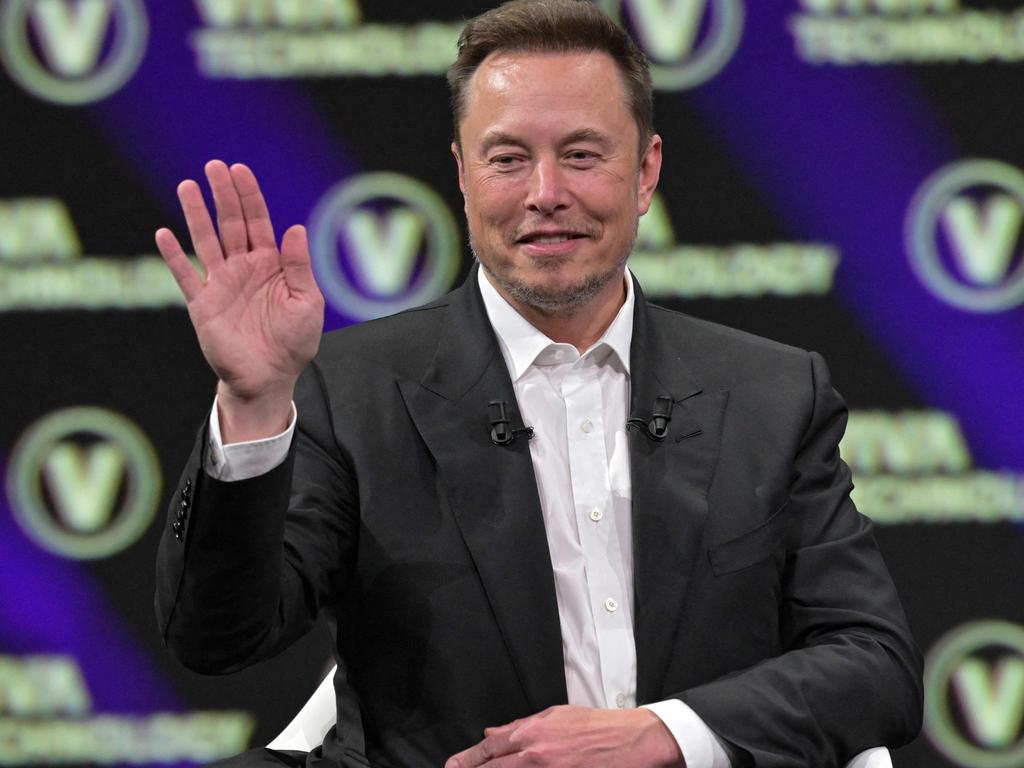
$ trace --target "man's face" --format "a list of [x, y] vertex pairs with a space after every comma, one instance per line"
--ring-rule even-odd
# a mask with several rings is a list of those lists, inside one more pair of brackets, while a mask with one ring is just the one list
[[634, 242], [639, 216], [647, 211], [658, 178], [661, 160], [661, 139], [653, 136], [642, 159], [638, 158], [638, 129], [627, 104], [625, 90], [614, 62], [606, 53], [508, 53], [499, 51], [486, 58], [468, 83], [465, 114], [460, 124], [461, 154], [453, 144], [473, 251], [506, 298], [520, 308], [525, 306], [551, 315], [572, 314], [596, 299], [622, 295], [621, 271]]

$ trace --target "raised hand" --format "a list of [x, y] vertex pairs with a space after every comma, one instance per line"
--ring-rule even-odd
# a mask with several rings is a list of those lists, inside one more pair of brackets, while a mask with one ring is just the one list
[[317, 351], [323, 327], [323, 299], [313, 277], [305, 229], [298, 224], [285, 231], [279, 251], [267, 208], [252, 170], [240, 163], [229, 167], [216, 159], [205, 166], [217, 214], [217, 230], [213, 224], [197, 182], [188, 179], [179, 185], [178, 194], [196, 253], [206, 273], [204, 280], [197, 274], [174, 234], [164, 227], [156, 232], [156, 244], [184, 295], [188, 311], [205, 358], [219, 379], [218, 390], [224, 442], [266, 437], [279, 431], [287, 421], [295, 380]]

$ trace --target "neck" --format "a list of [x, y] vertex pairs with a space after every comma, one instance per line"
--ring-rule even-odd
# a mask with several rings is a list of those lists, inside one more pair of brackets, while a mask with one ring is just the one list
[[522, 302], [511, 296], [484, 271], [484, 276], [516, 311], [532, 325], [553, 341], [571, 344], [582, 354], [601, 338], [615, 318], [626, 299], [625, 269], [617, 279], [613, 279], [584, 304], [564, 310], [548, 311]]

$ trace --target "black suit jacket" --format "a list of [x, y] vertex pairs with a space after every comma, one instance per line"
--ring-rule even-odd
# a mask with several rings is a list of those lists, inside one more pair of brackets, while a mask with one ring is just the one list
[[[490, 440], [487, 403], [502, 398], [519, 421], [512, 384], [479, 295], [474, 269], [465, 285], [431, 305], [329, 334], [297, 387], [298, 431], [286, 463], [264, 476], [228, 484], [202, 473], [203, 431], [182, 477], [159, 553], [156, 613], [167, 644], [186, 665], [201, 672], [229, 672], [274, 654], [305, 633], [324, 610], [337, 635], [339, 724], [310, 764], [433, 766], [482, 738], [482, 730], [566, 702], [561, 639], [551, 565], [527, 439], [499, 447]], [[629, 429], [633, 500], [637, 698], [640, 704], [676, 696], [686, 702], [720, 735], [763, 766], [832, 766], [869, 746], [904, 744], [919, 728], [921, 661], [870, 528], [849, 500], [850, 474], [837, 453], [847, 414], [819, 356], [649, 305], [638, 290], [631, 355], [631, 416], [649, 420], [656, 397], [670, 396], [674, 404], [667, 438], [655, 441], [642, 429]]]

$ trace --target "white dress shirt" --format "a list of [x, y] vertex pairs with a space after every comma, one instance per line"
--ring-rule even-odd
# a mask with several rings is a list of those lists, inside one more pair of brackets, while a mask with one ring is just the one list
[[[559, 612], [568, 703], [605, 709], [636, 707], [636, 656], [633, 629], [633, 581], [631, 491], [626, 427], [629, 399], [629, 355], [633, 326], [634, 291], [627, 275], [625, 303], [600, 339], [582, 354], [571, 344], [553, 342], [521, 316], [493, 287], [482, 268], [478, 273], [481, 294], [511, 379], [524, 424], [535, 428], [530, 447], [552, 564]], [[287, 431], [268, 440], [222, 445], [216, 406], [212, 409], [206, 471], [219, 480], [240, 480], [267, 472], [285, 460], [294, 429], [295, 411]], [[729, 760], [718, 738], [692, 709], [680, 700], [672, 699], [647, 705], [665, 724], [679, 744], [688, 768], [730, 768]]]

